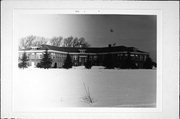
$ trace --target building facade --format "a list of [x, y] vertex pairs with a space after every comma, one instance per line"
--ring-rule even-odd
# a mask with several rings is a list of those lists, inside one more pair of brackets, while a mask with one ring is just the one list
[[47, 45], [43, 45], [40, 47], [34, 47], [27, 49], [20, 49], [19, 52], [19, 62], [24, 52], [25, 52], [29, 60], [28, 61], [29, 66], [36, 66], [40, 61], [43, 57], [43, 53], [44, 53], [46, 49], [50, 55], [52, 59], [52, 67], [62, 68], [60, 67], [62, 67], [67, 56], [67, 54], [70, 54], [72, 61], [74, 66], [79, 66], [84, 65], [87, 61], [87, 57], [89, 57], [89, 59], [91, 62], [93, 66], [102, 66], [107, 55], [110, 54], [111, 54], [113, 59], [112, 63], [114, 63], [118, 65], [121, 65], [129, 56], [133, 60], [137, 68], [143, 68], [143, 65], [146, 60], [147, 57], [149, 56], [147, 52], [141, 51], [133, 47], [117, 46], [110, 46], [110, 45], [107, 47], [91, 47], [87, 48], [77, 47], [59, 47]]

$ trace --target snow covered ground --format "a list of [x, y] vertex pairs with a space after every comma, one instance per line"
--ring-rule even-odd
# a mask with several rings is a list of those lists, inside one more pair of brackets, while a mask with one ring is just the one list
[[[140, 69], [136, 70], [121, 70], [115, 69], [113, 70], [105, 69], [102, 67], [92, 67], [92, 69], [86, 69], [83, 67], [74, 67], [71, 69], [41, 69], [35, 68], [19, 69], [16, 73], [18, 78], [13, 79], [13, 100], [15, 110], [28, 109], [34, 107], [38, 107], [43, 108], [48, 107], [52, 108], [63, 107], [155, 107], [156, 103], [156, 70], [144, 70]], [[86, 99], [86, 92], [85, 87], [89, 90], [93, 103], [89, 103]]]

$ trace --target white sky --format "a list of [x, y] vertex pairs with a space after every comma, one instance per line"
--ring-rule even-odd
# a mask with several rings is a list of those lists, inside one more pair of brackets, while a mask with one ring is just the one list
[[[61, 36], [65, 38], [69, 36], [78, 37], [84, 37], [89, 44], [93, 47], [98, 46], [106, 46], [110, 44], [116, 43], [116, 45], [123, 45], [131, 47], [136, 47], [141, 50], [148, 52], [150, 52], [151, 57], [156, 60], [156, 16], [147, 16], [143, 15], [139, 16], [127, 15], [56, 15], [49, 15], [43, 14], [45, 15], [37, 14], [26, 14], [20, 15], [15, 16], [15, 35], [17, 39], [19, 39], [26, 36], [31, 35], [41, 36], [47, 38], [51, 38], [55, 36]], [[109, 31], [113, 28], [113, 32]]]

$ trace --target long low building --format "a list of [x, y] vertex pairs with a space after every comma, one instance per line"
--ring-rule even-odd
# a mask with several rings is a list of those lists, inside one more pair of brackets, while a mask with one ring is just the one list
[[46, 49], [50, 55], [52, 59], [52, 67], [62, 67], [66, 58], [67, 54], [70, 54], [72, 61], [74, 66], [77, 66], [84, 65], [87, 60], [87, 58], [88, 56], [91, 62], [93, 66], [102, 66], [105, 59], [105, 57], [109, 54], [111, 54], [113, 58], [113, 62], [111, 63], [115, 63], [119, 65], [130, 56], [131, 58], [134, 62], [137, 68], [143, 68], [143, 64], [146, 60], [146, 59], [149, 55], [147, 52], [141, 51], [133, 47], [117, 46], [113, 46], [109, 45], [108, 47], [90, 47], [86, 48], [80, 47], [59, 47], [47, 45], [41, 45], [41, 47], [34, 47], [27, 49], [20, 49], [19, 52], [19, 62], [22, 55], [25, 51], [27, 55], [29, 60], [28, 59], [28, 63], [31, 67], [32, 65], [36, 66], [40, 61], [43, 57], [43, 53], [44, 53]]

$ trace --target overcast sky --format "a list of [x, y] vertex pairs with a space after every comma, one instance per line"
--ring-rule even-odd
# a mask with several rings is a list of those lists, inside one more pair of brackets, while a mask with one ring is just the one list
[[89, 44], [93, 47], [101, 46], [102, 47], [107, 46], [110, 44], [116, 43], [116, 46], [123, 45], [131, 47], [135, 47], [139, 49], [150, 53], [150, 56], [156, 61], [156, 16], [148, 15], [91, 15], [54, 15], [43, 15], [37, 14], [39, 15], [26, 14], [28, 15], [19, 15], [15, 17], [15, 29], [16, 37], [19, 39], [26, 36], [31, 35], [41, 36], [49, 38], [56, 36], [69, 37], [67, 36], [80, 37], [84, 37]]

